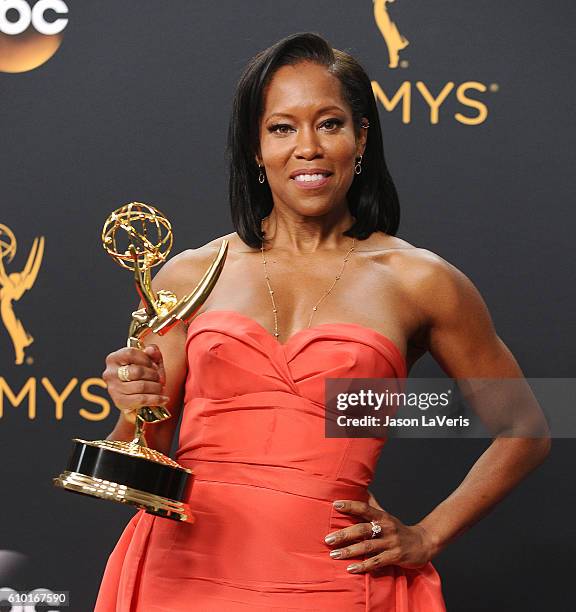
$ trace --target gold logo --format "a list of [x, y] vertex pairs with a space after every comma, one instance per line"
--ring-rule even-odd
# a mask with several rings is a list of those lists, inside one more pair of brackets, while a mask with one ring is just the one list
[[[62, 42], [64, 29], [68, 26], [68, 8], [64, 0], [39, 0], [32, 6], [30, 0], [0, 0], [0, 72], [11, 73], [20, 73], [32, 70], [46, 63], [58, 50]], [[56, 19], [52, 18], [55, 13]]]
[[[413, 81], [405, 80], [397, 86], [389, 82], [383, 86], [376, 80], [372, 80], [372, 87], [375, 98], [387, 112], [392, 112], [397, 108], [401, 109], [401, 119], [404, 124], [411, 123], [414, 109], [419, 105], [424, 107], [428, 114], [430, 124], [435, 125], [440, 122], [441, 108], [449, 97], [454, 98], [467, 112], [452, 112], [452, 118], [463, 125], [474, 126], [484, 123], [489, 115], [488, 105], [482, 100], [471, 96], [481, 96], [487, 92], [495, 92], [500, 89], [497, 83], [486, 84], [475, 80], [469, 80], [459, 83], [448, 81], [444, 85], [431, 87], [421, 80]], [[387, 47], [389, 59], [387, 68], [408, 68], [408, 60], [399, 58], [402, 51], [411, 44], [399, 30], [389, 13], [389, 5], [396, 0], [372, 0], [374, 18]], [[396, 91], [390, 91], [390, 87], [396, 86]]]
[[381, 32], [387, 46], [389, 55], [389, 68], [397, 68], [399, 61], [399, 52], [408, 46], [409, 42], [399, 31], [396, 25], [389, 16], [387, 5], [392, 3], [396, 0], [373, 0], [374, 6], [374, 15], [376, 23]]
[[35, 282], [42, 262], [44, 247], [44, 237], [35, 238], [24, 269], [20, 272], [7, 273], [5, 263], [10, 264], [16, 253], [17, 246], [16, 239], [13, 233], [7, 226], [0, 224], [0, 317], [11, 338], [14, 348], [16, 365], [24, 364], [25, 349], [33, 343], [34, 339], [24, 328], [23, 324], [16, 316], [14, 312], [14, 303], [18, 301], [26, 291], [31, 289]]

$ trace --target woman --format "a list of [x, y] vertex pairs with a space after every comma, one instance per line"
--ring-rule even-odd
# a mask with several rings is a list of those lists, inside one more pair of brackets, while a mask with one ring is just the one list
[[[518, 364], [494, 331], [486, 306], [469, 279], [441, 258], [395, 236], [400, 213], [395, 189], [385, 164], [378, 114], [368, 77], [352, 56], [333, 49], [317, 34], [297, 34], [282, 40], [253, 58], [238, 84], [229, 131], [230, 197], [235, 232], [226, 236], [230, 243], [226, 264], [215, 289], [191, 323], [155, 340], [142, 352], [124, 348], [109, 354], [104, 375], [110, 395], [122, 413], [109, 439], [131, 440], [135, 410], [142, 405], [166, 404], [174, 417], [147, 430], [150, 445], [168, 454], [179, 415], [183, 414], [176, 460], [196, 473], [189, 501], [197, 522], [184, 525], [138, 512], [130, 522], [108, 561], [96, 607], [97, 612], [114, 610], [227, 612], [245, 610], [444, 611], [440, 579], [430, 560], [484, 514], [546, 456], [548, 439], [495, 439], [456, 491], [416, 525], [406, 525], [379, 506], [368, 490], [384, 439], [324, 437], [324, 378], [406, 377], [415, 362], [428, 350], [450, 377], [522, 377]], [[153, 286], [185, 294], [196, 285], [221, 244], [221, 236], [202, 247], [173, 257], [157, 274]], [[129, 382], [118, 380], [118, 367], [128, 364]]]

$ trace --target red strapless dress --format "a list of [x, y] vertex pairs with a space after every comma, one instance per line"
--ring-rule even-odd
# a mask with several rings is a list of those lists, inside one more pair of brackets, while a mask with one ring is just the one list
[[131, 519], [109, 558], [96, 603], [95, 612], [286, 612], [290, 611], [355, 612], [444, 612], [440, 578], [431, 563], [415, 571], [391, 565], [375, 573], [351, 574], [346, 569], [352, 560], [333, 560], [323, 539], [327, 534], [363, 520], [332, 508], [334, 499], [368, 500], [367, 491], [384, 439], [325, 438], [324, 431], [324, 378], [406, 377], [406, 364], [394, 342], [372, 329], [353, 323], [326, 323], [298, 332], [284, 345], [253, 319], [233, 311], [207, 311], [197, 316], [190, 324], [187, 337], [188, 373], [177, 460], [196, 475], [189, 500], [196, 522], [190, 525], [152, 516], [140, 511]]

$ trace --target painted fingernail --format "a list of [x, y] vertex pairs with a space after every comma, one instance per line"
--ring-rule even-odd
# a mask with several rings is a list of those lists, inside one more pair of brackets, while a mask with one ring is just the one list
[[325, 537], [325, 541], [327, 544], [331, 544], [335, 542], [336, 540], [336, 536], [332, 535], [329, 535]]
[[344, 507], [344, 503], [340, 501], [336, 501], [333, 503], [333, 507], [339, 509], [343, 508]]
[[329, 553], [332, 558], [340, 558], [342, 555], [342, 551], [340, 550], [334, 550]]
[[356, 564], [352, 564], [347, 567], [347, 569], [348, 571], [353, 572], [358, 571], [356, 570], [360, 569], [360, 565]]

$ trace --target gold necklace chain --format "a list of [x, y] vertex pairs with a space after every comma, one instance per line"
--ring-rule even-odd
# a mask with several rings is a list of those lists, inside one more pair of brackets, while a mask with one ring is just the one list
[[[278, 310], [274, 298], [274, 292], [269, 281], [269, 276], [266, 264], [267, 264], [264, 254], [264, 244], [262, 240], [261, 245], [261, 252], [265, 273], [265, 278], [267, 285], [269, 294], [271, 298], [274, 317], [274, 323], [275, 327], [274, 332], [274, 336], [277, 340], [279, 336], [278, 325], [278, 318], [277, 314]], [[317, 309], [319, 304], [326, 298], [342, 275], [343, 271], [351, 253], [354, 251], [356, 244], [356, 239], [353, 238], [352, 246], [347, 253], [342, 264], [342, 267], [329, 289], [325, 292], [318, 302], [313, 306], [307, 328], [310, 328], [311, 322], [314, 314]]]

